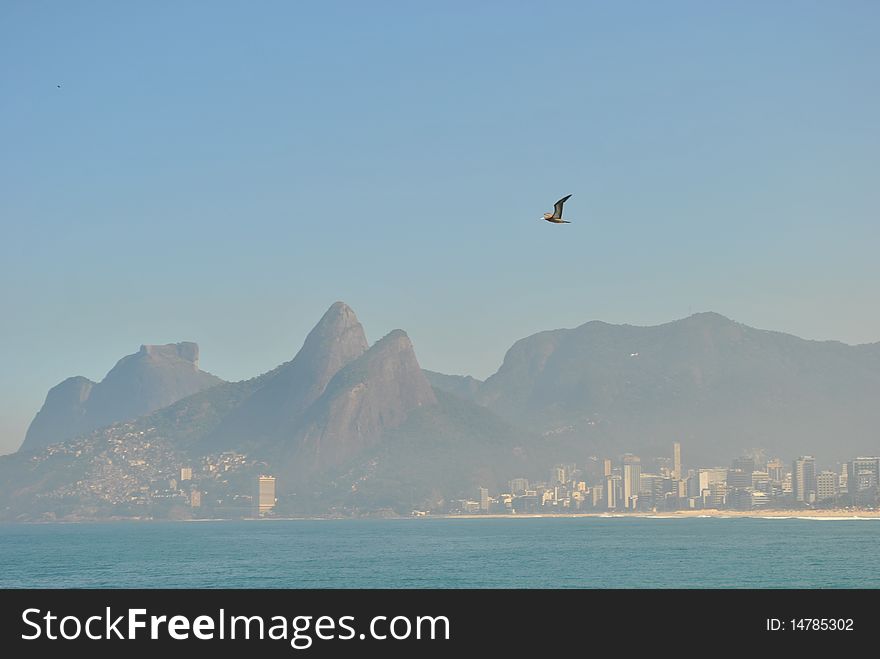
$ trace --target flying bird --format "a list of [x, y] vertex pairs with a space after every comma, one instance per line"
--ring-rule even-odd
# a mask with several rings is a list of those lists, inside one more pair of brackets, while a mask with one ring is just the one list
[[563, 209], [564, 204], [572, 195], [570, 194], [558, 200], [554, 205], [554, 213], [544, 213], [543, 218], [545, 220], [552, 223], [570, 223], [569, 221], [562, 219]]

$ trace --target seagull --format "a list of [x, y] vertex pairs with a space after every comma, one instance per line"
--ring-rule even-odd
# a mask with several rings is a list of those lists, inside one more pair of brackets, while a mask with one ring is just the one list
[[558, 200], [554, 205], [554, 213], [544, 213], [543, 218], [539, 218], [554, 223], [570, 223], [570, 222], [562, 219], [563, 207], [564, 203], [573, 195], [570, 194]]

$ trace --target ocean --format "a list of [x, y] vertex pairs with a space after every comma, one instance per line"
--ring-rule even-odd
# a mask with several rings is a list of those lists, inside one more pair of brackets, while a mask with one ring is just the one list
[[880, 520], [765, 519], [681, 518], [584, 518], [321, 520], [276, 520], [180, 522], [124, 522], [26, 525], [0, 524], [0, 588], [592, 588], [880, 588]]

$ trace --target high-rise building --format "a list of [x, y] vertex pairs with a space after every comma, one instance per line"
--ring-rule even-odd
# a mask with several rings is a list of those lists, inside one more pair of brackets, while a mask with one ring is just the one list
[[880, 481], [880, 457], [858, 457], [848, 463], [848, 473], [847, 484], [848, 492], [852, 495], [859, 495], [876, 490]]
[[643, 464], [643, 468], [664, 477], [671, 477], [673, 469], [673, 461], [671, 457], [660, 456], [651, 461], [653, 462], [652, 469]]
[[687, 498], [688, 494], [689, 481], [688, 477], [683, 479], [677, 480], [674, 491], [677, 497], [681, 499]]
[[751, 491], [751, 509], [764, 508], [770, 505], [770, 499], [768, 495], [764, 492], [760, 491]]
[[566, 468], [562, 465], [558, 465], [553, 468], [551, 473], [551, 477], [550, 484], [564, 483], [563, 484], [567, 482], [567, 477]]
[[717, 483], [726, 482], [727, 474], [728, 469], [722, 468], [700, 468], [695, 475], [697, 494], [701, 493], [705, 489], [710, 489], [712, 485]]
[[710, 496], [708, 503], [710, 508], [723, 508], [727, 502], [728, 489], [726, 481], [718, 480], [711, 483], [709, 489]]
[[606, 478], [606, 495], [605, 497], [607, 510], [613, 510], [618, 508], [618, 494], [620, 487], [620, 476], [608, 475]]
[[480, 512], [488, 512], [489, 508], [489, 498], [488, 489], [483, 487], [479, 487], [480, 505]]
[[737, 470], [751, 474], [755, 469], [755, 461], [753, 457], [748, 456], [744, 456], [734, 460], [731, 467], [733, 470]]
[[192, 480], [192, 467], [182, 467], [180, 471], [180, 482], [188, 481]]
[[623, 468], [623, 507], [626, 509], [633, 509], [637, 500], [640, 489], [641, 462], [638, 456], [627, 454], [622, 458]]
[[767, 463], [767, 471], [770, 480], [776, 483], [782, 483], [785, 477], [785, 467], [783, 461], [777, 458], [774, 458]]
[[812, 456], [802, 456], [793, 461], [792, 474], [792, 492], [796, 501], [800, 502], [811, 503], [815, 501], [816, 489], [816, 482], [815, 461]]
[[538, 497], [533, 489], [529, 494], [512, 498], [512, 509], [514, 513], [537, 513], [539, 508]]
[[726, 501], [726, 483], [724, 482], [711, 484], [710, 488], [703, 490], [702, 494], [703, 504], [703, 508], [721, 508]]
[[770, 478], [768, 472], [764, 471], [753, 471], [751, 475], [751, 487], [756, 491], [768, 493], [770, 492]]
[[781, 492], [785, 495], [791, 495], [793, 491], [792, 486], [792, 474], [789, 472], [784, 475], [783, 481], [782, 479], [781, 484]]
[[513, 478], [509, 483], [509, 487], [510, 493], [516, 496], [523, 494], [529, 489], [529, 481], [525, 478]]
[[728, 491], [727, 496], [727, 506], [732, 509], [737, 510], [751, 510], [752, 506], [752, 489], [733, 488]]
[[261, 475], [258, 479], [258, 511], [259, 515], [264, 515], [272, 511], [276, 504], [276, 480], [274, 476]]
[[681, 442], [673, 442], [673, 461], [672, 478], [676, 480], [680, 479], [682, 474], [681, 465]]
[[743, 489], [752, 487], [752, 471], [745, 471], [741, 469], [728, 469], [726, 480], [729, 488], [738, 488]]
[[687, 497], [700, 497], [702, 489], [701, 476], [701, 470], [689, 470], [687, 482]]
[[603, 466], [604, 464], [604, 477], [606, 478], [612, 475], [612, 463], [611, 459], [604, 459]]
[[639, 495], [646, 495], [650, 497], [654, 497], [655, 491], [658, 487], [657, 482], [664, 480], [659, 474], [645, 473], [640, 473], [640, 482], [638, 492]]
[[654, 481], [654, 488], [652, 494], [654, 506], [671, 506], [673, 501], [679, 497], [679, 485], [680, 481], [676, 481], [670, 477], [666, 477]]
[[848, 463], [842, 463], [839, 478], [839, 488], [841, 493], [848, 493], [848, 474], [849, 468]]
[[687, 497], [700, 498], [706, 497], [704, 503], [705, 507], [717, 507], [725, 501], [727, 487], [726, 489], [727, 468], [700, 468], [693, 472], [687, 480]]
[[201, 504], [201, 491], [197, 489], [193, 489], [190, 494], [190, 503], [192, 508], [200, 508]]
[[835, 498], [839, 493], [839, 481], [838, 474], [833, 471], [823, 471], [816, 477], [817, 487], [816, 501], [823, 501]]

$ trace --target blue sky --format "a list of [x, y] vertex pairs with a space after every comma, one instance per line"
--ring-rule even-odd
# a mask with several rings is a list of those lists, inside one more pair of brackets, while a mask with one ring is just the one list
[[[195, 339], [202, 348], [202, 367], [226, 379], [248, 378], [291, 358], [326, 307], [339, 298], [355, 308], [372, 342], [397, 326], [410, 333], [423, 367], [484, 377], [495, 371], [512, 341], [543, 329], [576, 326], [591, 319], [652, 325], [710, 309], [751, 325], [853, 343], [880, 341], [880, 222], [880, 4], [873, 2], [340, 2], [7, 2], [0, 4], [0, 310], [0, 453], [16, 450], [47, 389], [71, 374], [100, 379], [119, 358], [145, 344]], [[569, 192], [571, 225], [554, 226], [536, 219]]]

